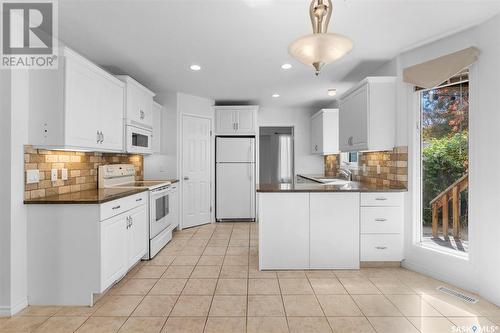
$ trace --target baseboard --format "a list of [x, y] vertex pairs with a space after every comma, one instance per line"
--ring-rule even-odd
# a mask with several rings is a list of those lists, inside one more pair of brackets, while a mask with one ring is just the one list
[[438, 273], [432, 270], [430, 270], [424, 266], [406, 259], [402, 261], [401, 266], [410, 270], [423, 274], [442, 281], [456, 286], [472, 293], [476, 293], [478, 292], [465, 281], [456, 277], [441, 273]]
[[16, 314], [28, 306], [28, 302], [26, 298], [13, 307], [1, 306], [0, 307], [0, 317], [8, 317], [12, 316]]

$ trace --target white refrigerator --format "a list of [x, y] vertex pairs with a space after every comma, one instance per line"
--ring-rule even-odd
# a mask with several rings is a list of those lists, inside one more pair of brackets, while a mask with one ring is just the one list
[[255, 220], [255, 138], [251, 137], [216, 137], [216, 218], [218, 221], [231, 220], [235, 221], [240, 220]]

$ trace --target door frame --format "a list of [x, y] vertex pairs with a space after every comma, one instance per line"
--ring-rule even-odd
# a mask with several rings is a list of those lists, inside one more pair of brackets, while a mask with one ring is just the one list
[[184, 225], [184, 205], [183, 201], [184, 195], [183, 179], [184, 181], [183, 166], [183, 134], [184, 117], [199, 118], [209, 120], [210, 124], [210, 175], [210, 204], [211, 208], [210, 217], [210, 223], [215, 223], [215, 211], [214, 207], [215, 189], [214, 183], [215, 175], [215, 167], [214, 169], [215, 162], [214, 158], [215, 150], [215, 141], [213, 133], [214, 128], [214, 119], [213, 117], [196, 114], [186, 113], [180, 113], [178, 116], [178, 132], [177, 139], [178, 137], [177, 165], [180, 185], [179, 188], [179, 196], [180, 200], [179, 209], [179, 230], [182, 230]]
[[296, 149], [295, 142], [296, 128], [296, 124], [294, 123], [282, 122], [284, 123], [278, 122], [265, 122], [261, 123], [258, 123], [256, 127], [256, 136], [255, 134], [256, 142], [256, 149], [255, 147], [256, 155], [256, 177], [255, 181], [257, 186], [260, 181], [260, 127], [288, 127], [292, 128], [292, 137], [293, 143], [292, 147], [293, 161], [292, 179], [295, 181], [296, 173], [295, 175], [296, 169], [296, 155], [295, 151]]

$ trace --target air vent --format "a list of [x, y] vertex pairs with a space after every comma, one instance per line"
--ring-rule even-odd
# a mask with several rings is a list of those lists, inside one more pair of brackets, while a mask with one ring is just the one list
[[478, 300], [472, 297], [466, 295], [458, 291], [450, 289], [446, 287], [442, 286], [441, 286], [436, 289], [446, 294], [450, 295], [468, 303], [474, 304], [478, 302]]

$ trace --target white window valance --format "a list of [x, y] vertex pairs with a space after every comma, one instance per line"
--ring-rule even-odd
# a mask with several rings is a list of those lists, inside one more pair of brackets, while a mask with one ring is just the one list
[[403, 80], [418, 87], [429, 89], [437, 86], [447, 80], [472, 64], [478, 59], [479, 51], [476, 47], [471, 47], [416, 65], [403, 69]]

